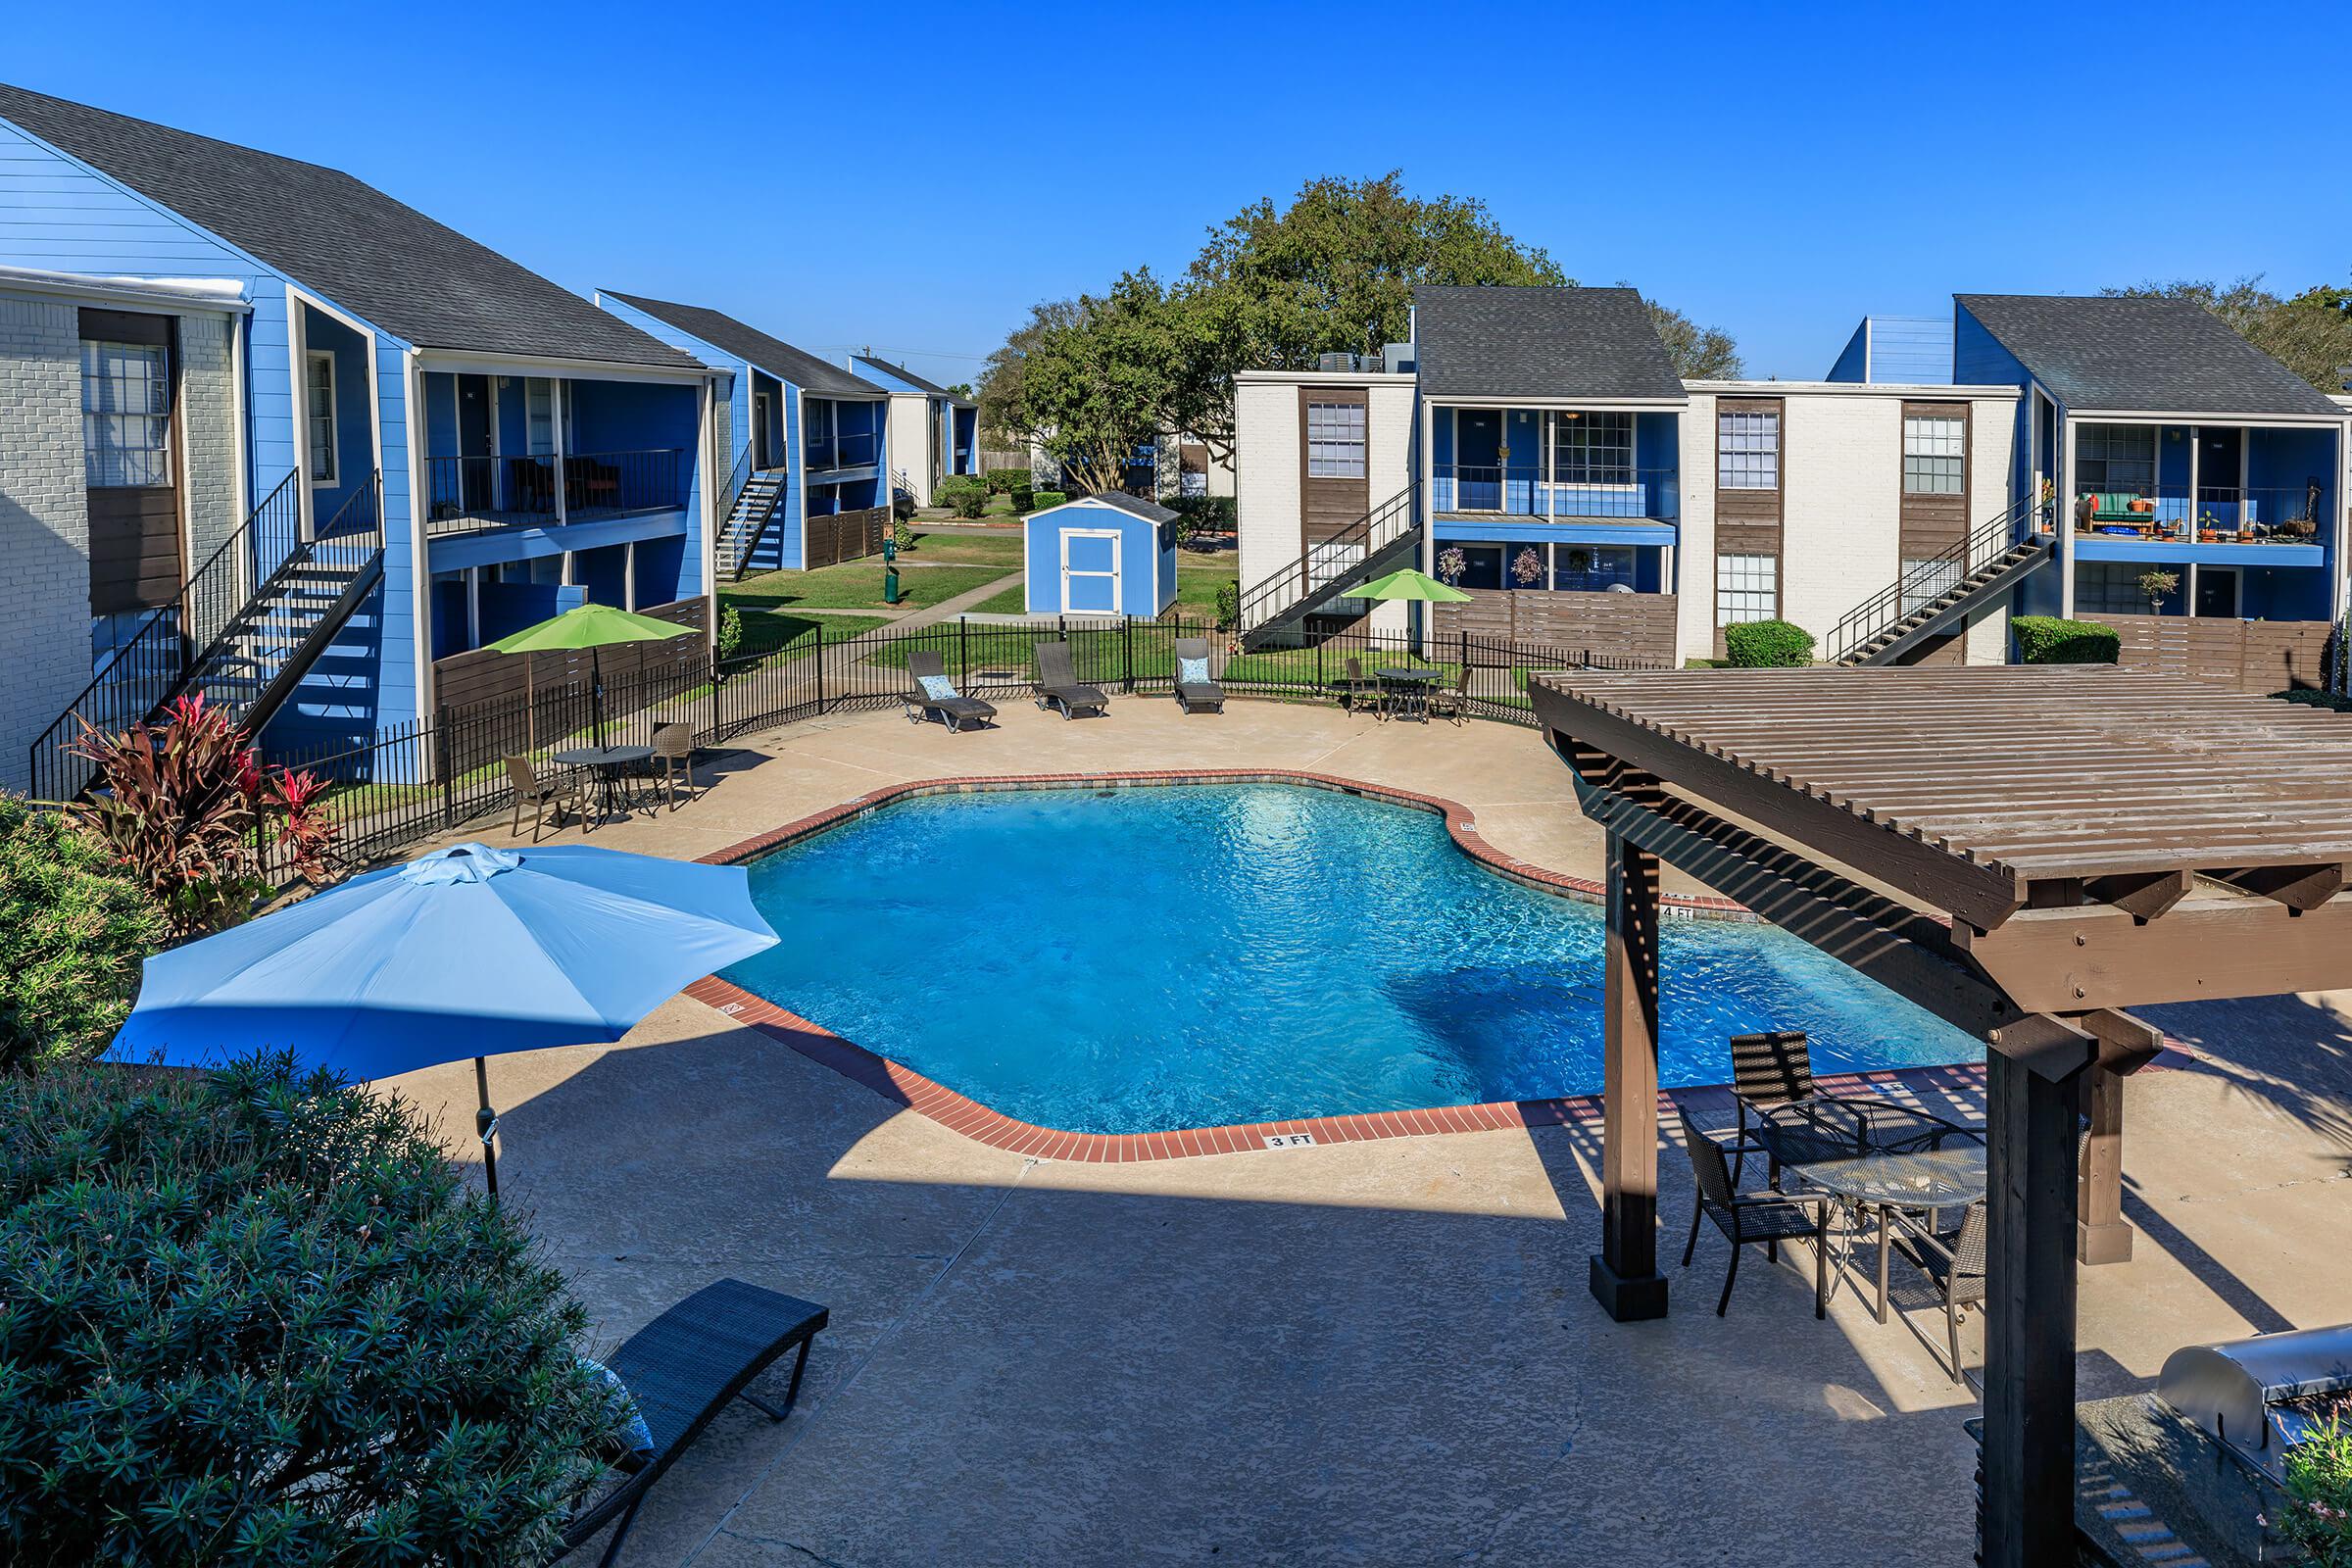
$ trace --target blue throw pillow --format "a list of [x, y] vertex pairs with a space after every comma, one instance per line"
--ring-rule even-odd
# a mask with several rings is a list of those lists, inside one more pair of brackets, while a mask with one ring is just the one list
[[607, 1387], [609, 1406], [616, 1430], [615, 1439], [622, 1455], [638, 1458], [650, 1458], [655, 1450], [655, 1444], [648, 1424], [636, 1400], [616, 1374], [600, 1362], [586, 1356], [576, 1356], [577, 1362], [584, 1369], [601, 1378]]
[[926, 698], [936, 701], [950, 700], [957, 695], [951, 679], [944, 674], [919, 676], [917, 681]]
[[1180, 684], [1209, 685], [1208, 660], [1203, 657], [1180, 659], [1178, 662], [1178, 680]]

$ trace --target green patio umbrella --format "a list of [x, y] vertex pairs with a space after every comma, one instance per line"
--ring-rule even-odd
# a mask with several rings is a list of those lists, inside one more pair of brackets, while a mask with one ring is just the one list
[[695, 629], [640, 615], [612, 606], [586, 603], [486, 645], [492, 651], [503, 654], [588, 650], [592, 659], [592, 709], [598, 747], [604, 745], [603, 686], [597, 650], [609, 645], [666, 640], [691, 633]]
[[1355, 590], [1352, 596], [1386, 602], [1401, 601], [1418, 602], [1470, 602], [1473, 596], [1415, 569], [1405, 568], [1384, 575]]

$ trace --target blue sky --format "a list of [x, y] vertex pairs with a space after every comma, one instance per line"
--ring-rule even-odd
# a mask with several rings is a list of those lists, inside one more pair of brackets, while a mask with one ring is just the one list
[[965, 380], [1032, 302], [1100, 286], [1128, 265], [1180, 270], [1209, 223], [1317, 174], [1403, 171], [1416, 191], [1483, 197], [1505, 227], [1588, 282], [1629, 281], [1738, 337], [1754, 374], [1819, 376], [1863, 313], [1946, 315], [1953, 291], [2083, 292], [2152, 277], [2264, 275], [2279, 289], [2352, 281], [2352, 177], [2325, 144], [2325, 96], [2351, 57], [2336, 7], [2101, 5], [1488, 7], [1471, 4], [1283, 8], [1200, 5], [1152, 13], [1095, 6], [518, 6], [426, 3], [394, 8], [138, 6], [14, 6], [0, 79], [345, 169], [582, 293], [599, 285], [713, 305], [829, 357], [865, 343], [942, 380]]

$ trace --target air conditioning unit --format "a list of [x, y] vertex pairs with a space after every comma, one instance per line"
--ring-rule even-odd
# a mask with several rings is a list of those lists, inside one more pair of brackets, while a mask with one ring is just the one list
[[1318, 356], [1317, 371], [1348, 373], [1356, 369], [1356, 357], [1348, 353], [1324, 353]]

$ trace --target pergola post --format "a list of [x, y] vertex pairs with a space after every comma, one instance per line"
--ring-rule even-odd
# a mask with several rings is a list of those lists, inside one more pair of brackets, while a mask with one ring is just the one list
[[2077, 1256], [2081, 1263], [2092, 1265], [2128, 1261], [2132, 1253], [2134, 1233], [2122, 1214], [2122, 1152], [2124, 1125], [2124, 1077], [2101, 1064], [2088, 1069], [2082, 1077], [2082, 1109], [2089, 1124], [2079, 1180], [2077, 1234]]
[[[1602, 1185], [1602, 1251], [1591, 1259], [1590, 1288], [1612, 1318], [1621, 1322], [1660, 1318], [1668, 1312], [1667, 1282], [1656, 1268], [1659, 938], [1659, 860], [1613, 830], [1606, 841], [1606, 953], [1605, 956]], [[1656, 798], [1653, 781], [1644, 798]]]
[[2075, 1561], [2075, 1363], [2077, 1298], [2075, 1216], [2080, 1068], [2052, 1077], [2053, 1063], [2023, 1060], [1997, 1047], [1987, 1054], [1988, 1232], [1981, 1562], [1989, 1568], [2071, 1568]]

